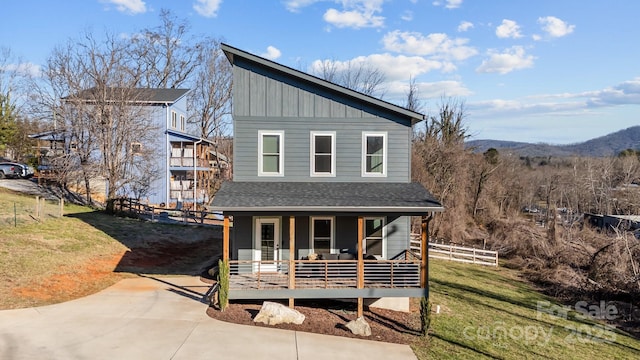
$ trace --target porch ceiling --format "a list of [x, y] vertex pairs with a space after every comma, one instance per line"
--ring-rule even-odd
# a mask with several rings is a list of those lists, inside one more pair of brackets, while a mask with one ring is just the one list
[[345, 212], [394, 213], [406, 215], [424, 215], [425, 213], [444, 210], [443, 206], [420, 183], [405, 183], [325, 182], [225, 182], [216, 194], [211, 207], [217, 210], [228, 212], [306, 212], [311, 211], [334, 212]]

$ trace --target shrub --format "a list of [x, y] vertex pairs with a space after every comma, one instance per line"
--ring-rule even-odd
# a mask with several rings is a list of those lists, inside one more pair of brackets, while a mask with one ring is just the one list
[[218, 266], [219, 268], [218, 276], [219, 290], [219, 295], [218, 299], [221, 312], [224, 311], [228, 305], [229, 299], [229, 279], [230, 271], [229, 264], [228, 260], [219, 260]]
[[430, 326], [431, 316], [431, 309], [432, 303], [425, 297], [421, 298], [420, 306], [421, 322], [421, 326], [422, 336], [426, 336], [428, 332]]

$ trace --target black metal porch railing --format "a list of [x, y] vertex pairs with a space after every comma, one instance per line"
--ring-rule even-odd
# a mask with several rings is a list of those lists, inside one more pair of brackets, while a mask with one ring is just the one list
[[[239, 289], [288, 289], [293, 274], [293, 286], [297, 289], [357, 288], [357, 260], [293, 260], [294, 272], [289, 271], [290, 264], [289, 260], [272, 261], [230, 260], [230, 290]], [[420, 260], [364, 260], [364, 288], [420, 288]]]

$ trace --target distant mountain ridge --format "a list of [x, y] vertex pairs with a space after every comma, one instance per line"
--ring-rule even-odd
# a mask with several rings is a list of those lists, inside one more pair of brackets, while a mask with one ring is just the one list
[[483, 152], [490, 148], [494, 148], [501, 152], [509, 151], [520, 155], [533, 157], [540, 156], [564, 157], [571, 156], [598, 157], [605, 157], [614, 156], [624, 150], [629, 149], [640, 150], [640, 125], [631, 127], [600, 137], [596, 138], [580, 143], [565, 145], [553, 145], [541, 143], [537, 144], [521, 142], [494, 140], [473, 140], [465, 142], [468, 148], [473, 148], [475, 152]]

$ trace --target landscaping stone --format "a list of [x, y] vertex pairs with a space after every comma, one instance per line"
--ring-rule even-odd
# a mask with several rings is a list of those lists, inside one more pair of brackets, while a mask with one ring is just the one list
[[361, 336], [370, 336], [371, 334], [371, 328], [370, 326], [363, 317], [359, 317], [355, 320], [353, 320], [349, 322], [345, 325], [353, 334]]
[[292, 323], [295, 324], [302, 324], [306, 317], [301, 313], [282, 304], [273, 302], [265, 301], [260, 311], [255, 317], [253, 321], [263, 323], [267, 325], [288, 324]]

